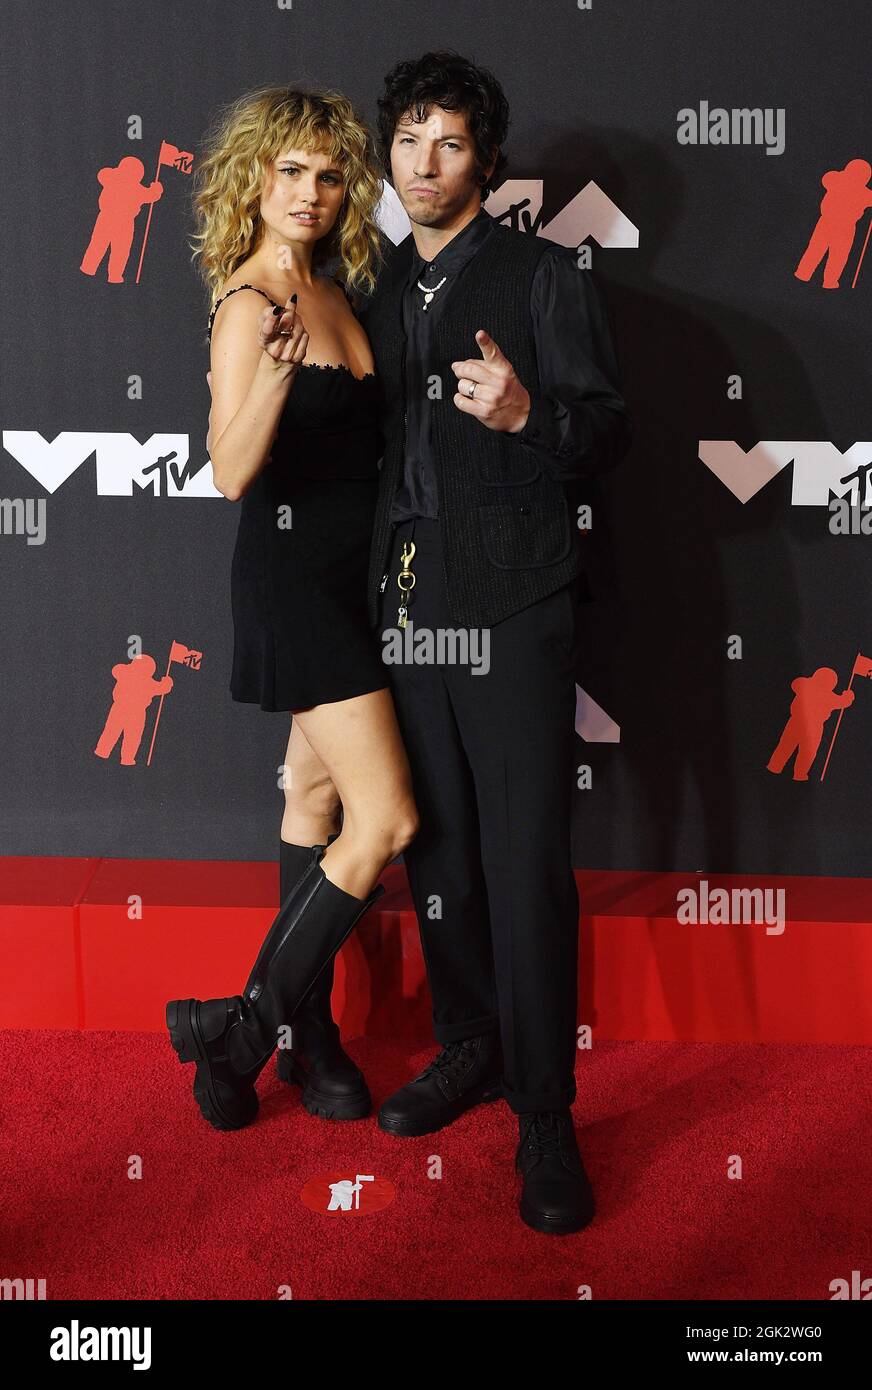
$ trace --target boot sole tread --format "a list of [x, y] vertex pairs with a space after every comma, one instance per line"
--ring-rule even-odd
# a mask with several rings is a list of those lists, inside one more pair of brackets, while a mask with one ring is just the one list
[[[197, 1073], [193, 1088], [193, 1094], [202, 1115], [214, 1129], [228, 1133], [245, 1127], [252, 1121], [246, 1121], [240, 1125], [229, 1121], [211, 1092], [212, 1076], [208, 1055], [199, 1038], [197, 1027], [193, 1020], [191, 1007], [196, 1005], [196, 1000], [172, 1000], [166, 1004], [165, 1019], [172, 1045], [182, 1064], [196, 1063]], [[202, 1080], [201, 1066], [205, 1070], [207, 1080], [204, 1086]], [[257, 1107], [252, 1118], [257, 1115]]]
[[307, 1112], [316, 1117], [336, 1121], [361, 1119], [368, 1116], [372, 1109], [372, 1100], [366, 1084], [359, 1093], [339, 1100], [319, 1091], [309, 1083], [307, 1075], [302, 1067], [298, 1067], [295, 1061], [289, 1059], [278, 1062], [276, 1069], [277, 1077], [286, 1084], [302, 1087], [301, 1100]]
[[424, 1122], [417, 1124], [413, 1122], [395, 1121], [385, 1119], [379, 1114], [378, 1121], [379, 1127], [386, 1132], [399, 1137], [418, 1137], [437, 1132], [452, 1123], [477, 1105], [491, 1103], [502, 1098], [502, 1084], [495, 1089], [487, 1088], [483, 1094], [472, 1099], [467, 1097], [461, 1098], [468, 1102], [438, 1123]]

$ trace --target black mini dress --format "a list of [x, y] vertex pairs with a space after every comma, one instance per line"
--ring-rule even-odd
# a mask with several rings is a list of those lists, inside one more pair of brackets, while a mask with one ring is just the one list
[[[348, 367], [302, 364], [291, 385], [270, 457], [240, 503], [240, 516], [231, 567], [231, 599], [234, 639], [230, 694], [235, 701], [255, 703], [268, 712], [291, 711], [342, 700], [390, 686], [380, 647], [367, 617], [367, 572], [383, 442], [379, 424], [383, 388], [376, 373], [357, 378]], [[218, 305], [238, 289], [258, 287], [238, 285], [215, 303], [209, 321], [209, 337]]]

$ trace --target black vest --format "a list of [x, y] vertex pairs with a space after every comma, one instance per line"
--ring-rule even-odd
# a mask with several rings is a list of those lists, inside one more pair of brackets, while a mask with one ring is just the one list
[[[548, 241], [499, 225], [468, 265], [444, 309], [435, 331], [435, 353], [427, 372], [441, 376], [443, 398], [432, 402], [432, 423], [445, 585], [451, 622], [470, 627], [490, 626], [561, 588], [583, 570], [580, 539], [563, 485], [545, 475], [536, 456], [513, 435], [489, 429], [454, 405], [456, 378], [450, 362], [480, 355], [474, 334], [483, 327], [496, 342], [531, 395], [540, 389], [529, 303], [533, 274]], [[389, 512], [403, 472], [405, 443], [405, 337], [402, 321], [402, 297], [411, 267], [412, 235], [389, 254], [363, 319], [386, 394], [385, 441], [369, 568], [368, 603], [371, 626], [377, 624], [379, 598], [394, 529]]]

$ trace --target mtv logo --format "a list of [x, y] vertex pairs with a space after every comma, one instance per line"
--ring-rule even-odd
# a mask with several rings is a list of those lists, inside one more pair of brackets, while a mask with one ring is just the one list
[[[506, 222], [517, 229], [546, 237], [566, 247], [576, 248], [590, 236], [602, 247], [637, 248], [639, 244], [639, 230], [593, 180], [589, 181], [561, 212], [546, 225], [540, 225], [544, 182], [540, 180], [526, 180], [508, 180], [485, 200], [484, 209], [499, 222]], [[385, 181], [375, 218], [387, 236], [396, 246], [410, 234], [411, 223], [394, 188]]]
[[700, 440], [698, 447], [698, 457], [743, 504], [760, 491], [788, 464], [793, 463], [792, 505], [827, 507], [832, 496], [849, 498], [851, 506], [872, 506], [872, 441], [857, 441], [842, 454], [830, 441], [761, 441], [746, 452], [732, 440]]
[[96, 491], [99, 496], [133, 496], [134, 490], [164, 497], [221, 497], [212, 480], [211, 468], [202, 465], [193, 473], [189, 466], [189, 436], [185, 434], [153, 434], [142, 445], [129, 433], [115, 433], [63, 431], [50, 443], [37, 431], [4, 430], [2, 438], [3, 446], [51, 495], [79, 468], [93, 456], [96, 464]]
[[532, 231], [568, 248], [578, 248], [589, 236], [603, 248], [639, 248], [639, 230], [595, 182], [591, 179], [558, 214], [545, 225], [540, 225], [544, 185], [542, 180], [508, 180], [490, 195], [484, 204], [485, 209], [498, 220], [524, 231]]

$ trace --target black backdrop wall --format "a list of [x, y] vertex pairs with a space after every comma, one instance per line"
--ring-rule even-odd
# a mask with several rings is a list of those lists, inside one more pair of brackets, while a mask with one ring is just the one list
[[[513, 107], [506, 178], [533, 182], [496, 193], [495, 216], [530, 197], [531, 231], [589, 247], [613, 308], [624, 386], [638, 429], [631, 456], [592, 495], [591, 567], [598, 601], [587, 606], [580, 729], [601, 709], [607, 741], [577, 740], [577, 763], [592, 770], [575, 803], [575, 864], [585, 866], [857, 874], [869, 873], [872, 686], [858, 657], [872, 657], [871, 536], [833, 534], [829, 497], [865, 503], [872, 455], [869, 381], [872, 250], [864, 257], [869, 173], [855, 165], [836, 183], [821, 235], [831, 257], [805, 280], [794, 274], [818, 222], [823, 175], [872, 156], [868, 65], [872, 12], [858, 1], [618, 0], [418, 4], [405, 0], [270, 0], [80, 4], [5, 0], [2, 12], [2, 371], [0, 479], [2, 853], [274, 859], [282, 806], [279, 776], [291, 717], [231, 702], [229, 568], [238, 510], [214, 491], [204, 445], [209, 403], [203, 338], [208, 302], [190, 261], [190, 178], [181, 167], [161, 167], [162, 199], [137, 213], [122, 283], [110, 283], [107, 257], [92, 274], [80, 268], [98, 217], [98, 171], [135, 155], [149, 184], [164, 140], [194, 157], [213, 107], [265, 82], [315, 81], [343, 89], [372, 122], [382, 76], [395, 61], [433, 47], [454, 47], [495, 70]], [[164, 673], [173, 640], [203, 654], [199, 669], [177, 662], [148, 763], [158, 703], [152, 702], [135, 767], [93, 751], [111, 705], [113, 665], [128, 660], [134, 636]], [[854, 691], [821, 779], [835, 724], [829, 676], [799, 687], [794, 715], [813, 760], [808, 782], [766, 768], [790, 714], [793, 681], [823, 669]], [[760, 127], [732, 128], [719, 144], [715, 108], [759, 110]], [[837, 285], [824, 287], [841, 243], [848, 256]], [[682, 139], [686, 108], [696, 115], [697, 140]]]

